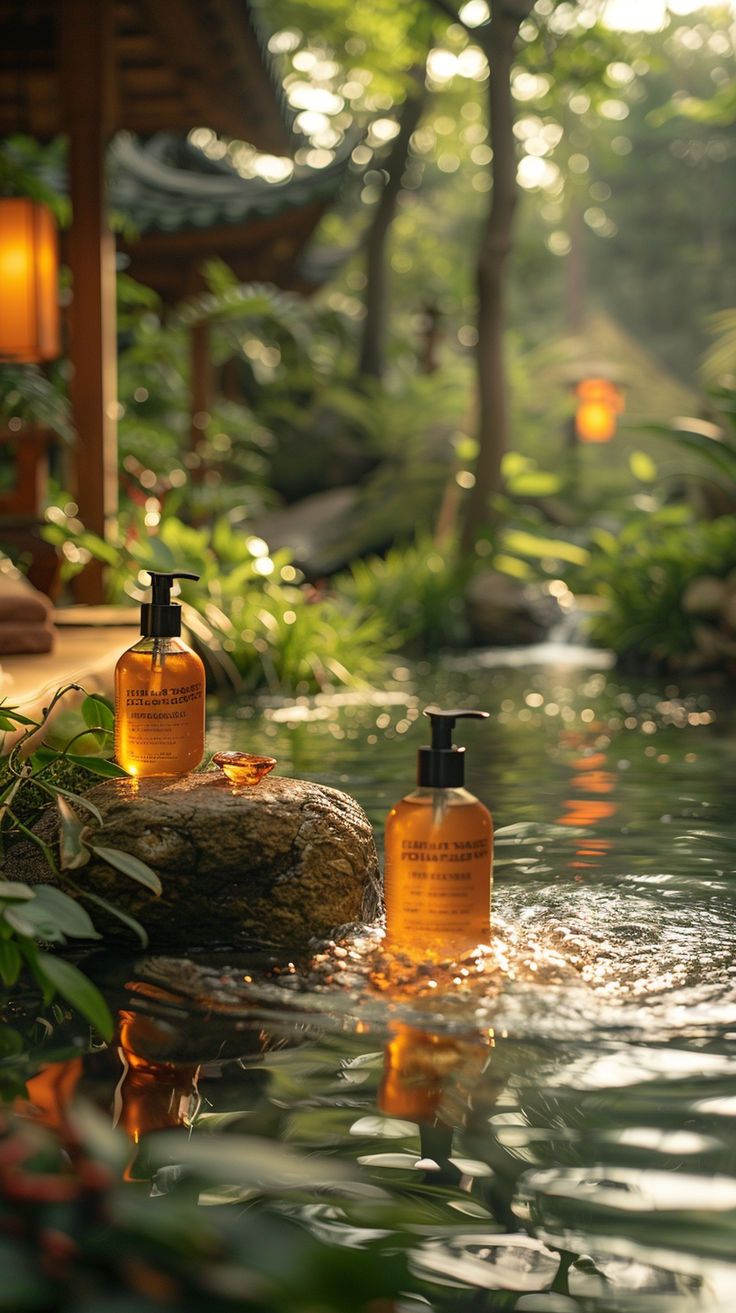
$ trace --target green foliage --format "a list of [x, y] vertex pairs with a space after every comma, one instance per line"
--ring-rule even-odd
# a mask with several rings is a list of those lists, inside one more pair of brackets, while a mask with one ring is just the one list
[[471, 568], [459, 558], [454, 545], [438, 546], [426, 536], [406, 546], [394, 546], [382, 557], [373, 556], [353, 563], [349, 570], [335, 579], [336, 593], [353, 606], [381, 617], [391, 633], [397, 636], [401, 642], [427, 654], [444, 647], [464, 645], [468, 639], [463, 596]]
[[17, 135], [0, 143], [0, 195], [25, 196], [48, 205], [53, 211], [58, 222], [65, 226], [69, 223], [71, 210], [68, 198], [61, 194], [60, 182], [64, 165], [65, 143], [60, 137], [50, 143], [41, 143], [28, 136]]
[[[25, 1119], [5, 1117], [0, 1125], [0, 1150], [13, 1162], [13, 1179], [0, 1182], [0, 1261], [3, 1271], [4, 1306], [16, 1313], [85, 1305], [99, 1313], [121, 1308], [139, 1313], [164, 1305], [188, 1313], [204, 1307], [211, 1313], [277, 1310], [281, 1313], [355, 1313], [389, 1306], [412, 1284], [401, 1232], [418, 1209], [408, 1205], [405, 1212], [380, 1189], [365, 1186], [366, 1198], [361, 1199], [355, 1173], [333, 1157], [308, 1154], [252, 1136], [231, 1134], [219, 1141], [170, 1132], [149, 1138], [145, 1153], [158, 1187], [122, 1179], [131, 1148], [122, 1131], [112, 1129], [94, 1108], [82, 1105], [72, 1111], [71, 1124], [62, 1139]], [[329, 1227], [309, 1227], [309, 1214], [345, 1217], [345, 1225], [365, 1231], [357, 1247], [329, 1241]], [[223, 1174], [249, 1206], [197, 1207], [197, 1197], [220, 1185]]]
[[687, 508], [674, 507], [635, 517], [616, 534], [593, 533], [593, 546], [586, 566], [566, 578], [574, 591], [593, 594], [604, 601], [606, 608], [591, 620], [591, 635], [596, 643], [612, 648], [620, 657], [660, 665], [681, 659], [694, 649], [698, 620], [682, 608], [683, 595], [689, 583], [700, 576], [724, 577], [736, 568], [736, 523], [731, 515], [700, 523], [681, 523]]
[[[214, 260], [204, 268], [209, 289], [163, 316], [158, 299], [129, 278], [118, 290], [118, 320], [126, 325], [126, 341], [119, 358], [120, 438], [124, 491], [131, 503], [164, 506], [172, 513], [184, 509], [187, 519], [197, 522], [220, 510], [243, 506], [253, 514], [268, 501], [266, 452], [273, 439], [245, 393], [240, 400], [228, 400], [216, 391], [209, 412], [195, 417], [196, 449], [192, 437], [190, 361], [192, 328], [205, 323], [209, 328], [209, 350], [215, 371], [244, 357], [244, 343], [255, 346], [268, 362], [281, 358], [281, 344], [288, 341], [297, 353], [305, 354], [309, 312], [298, 298], [269, 286], [240, 286], [227, 268]], [[276, 371], [276, 365], [257, 361], [259, 388], [267, 387]]]
[[[50, 747], [47, 729], [66, 694], [85, 692], [76, 684], [59, 689], [38, 721], [21, 714], [14, 706], [0, 703], [0, 731], [18, 736], [7, 757], [3, 759], [0, 798], [0, 868], [9, 848], [22, 838], [38, 846], [54, 879], [75, 894], [42, 882], [31, 886], [19, 881], [0, 880], [0, 979], [6, 989], [15, 986], [24, 967], [40, 989], [46, 1006], [58, 995], [109, 1040], [112, 1033], [112, 1019], [101, 993], [76, 966], [41, 949], [39, 944], [66, 944], [70, 939], [90, 941], [100, 938], [82, 900], [98, 905], [133, 929], [143, 946], [148, 942], [144, 929], [131, 917], [78, 882], [76, 872], [87, 865], [92, 855], [158, 894], [162, 891], [158, 877], [147, 865], [131, 855], [97, 842], [103, 819], [94, 802], [69, 787], [70, 782], [88, 784], [99, 774], [125, 775], [104, 757], [85, 756], [69, 750], [84, 744], [100, 754], [109, 749], [113, 714], [104, 700], [94, 694], [85, 696], [76, 720], [79, 727], [60, 748]], [[54, 805], [59, 815], [59, 854], [32, 826], [41, 809]], [[0, 1027], [0, 1043], [7, 1042], [7, 1027]]]
[[[255, 689], [264, 686], [277, 693], [305, 693], [337, 684], [360, 688], [383, 677], [390, 634], [383, 616], [349, 605], [345, 599], [306, 585], [285, 551], [269, 554], [267, 545], [235, 517], [222, 515], [209, 526], [197, 528], [166, 515], [154, 535], [141, 530], [140, 523], [114, 553], [114, 567], [108, 576], [113, 601], [129, 600], [132, 582], [137, 599], [144, 598], [149, 582], [146, 571], [188, 570], [201, 576], [198, 583], [180, 580], [182, 613], [193, 643], [207, 665], [211, 683]], [[48, 532], [53, 541], [75, 541], [75, 535], [54, 524]], [[94, 553], [98, 541], [89, 533], [85, 538]], [[100, 555], [109, 551], [109, 544], [99, 544]]]
[[18, 420], [35, 425], [43, 429], [49, 429], [69, 445], [74, 441], [75, 433], [70, 406], [60, 379], [50, 380], [37, 365], [17, 365], [3, 364], [0, 370], [0, 429], [7, 428], [9, 420]]

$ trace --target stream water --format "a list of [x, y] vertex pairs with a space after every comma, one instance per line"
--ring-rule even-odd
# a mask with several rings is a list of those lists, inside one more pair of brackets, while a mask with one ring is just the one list
[[[489, 709], [490, 722], [463, 722], [470, 788], [490, 806], [496, 826], [493, 945], [466, 960], [388, 980], [375, 930], [348, 936], [307, 963], [281, 961], [267, 973], [259, 955], [210, 961], [210, 1003], [203, 1010], [182, 976], [181, 996], [157, 1001], [155, 959], [121, 999], [129, 1021], [124, 1079], [100, 1054], [88, 1061], [82, 1084], [139, 1140], [143, 1131], [179, 1121], [208, 1139], [214, 1163], [233, 1126], [348, 1165], [363, 1191], [372, 1189], [398, 1208], [413, 1281], [401, 1309], [517, 1309], [521, 1313], [669, 1313], [736, 1309], [736, 826], [733, 789], [736, 725], [718, 690], [631, 682], [590, 653], [549, 649], [448, 659], [438, 668], [397, 668], [388, 694], [339, 694], [256, 708], [235, 703], [213, 709], [208, 747], [270, 753], [280, 773], [308, 777], [353, 793], [380, 832], [388, 807], [413, 786], [416, 748], [426, 740], [425, 702]], [[359, 1250], [400, 1223], [363, 1220], [330, 1202], [288, 1203], [282, 1205], [329, 1244]], [[238, 1201], [224, 1152], [221, 1177], [201, 1203]], [[148, 1055], [138, 1069], [131, 1053], [140, 1041]]]

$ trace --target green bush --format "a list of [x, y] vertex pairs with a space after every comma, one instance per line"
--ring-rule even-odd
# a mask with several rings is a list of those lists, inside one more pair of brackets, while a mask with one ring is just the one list
[[[94, 857], [158, 895], [162, 888], [157, 873], [131, 854], [98, 843], [104, 819], [95, 804], [75, 788], [86, 788], [97, 779], [125, 775], [107, 758], [113, 739], [113, 712], [103, 699], [88, 694], [64, 725], [64, 712], [54, 716], [67, 694], [85, 694], [80, 685], [70, 684], [59, 689], [36, 721], [5, 702], [0, 703], [0, 744], [9, 733], [16, 740], [5, 757], [0, 758], [0, 873], [2, 877], [7, 851], [22, 839], [39, 849], [47, 866], [49, 883], [0, 878], [0, 991], [32, 982], [47, 1007], [58, 995], [109, 1040], [113, 1031], [112, 1015], [100, 991], [76, 965], [45, 950], [48, 945], [101, 939], [83, 902], [99, 907], [123, 922], [146, 945], [145, 929], [123, 910], [97, 894], [78, 873]], [[13, 1069], [27, 1058], [22, 1035], [0, 1015], [0, 1093], [13, 1078]], [[55, 807], [58, 814], [59, 844], [48, 841], [31, 826], [46, 807]]]
[[350, 569], [336, 578], [334, 584], [337, 596], [363, 612], [382, 619], [389, 632], [397, 636], [403, 645], [410, 645], [424, 653], [433, 652], [445, 646], [462, 646], [469, 638], [465, 620], [463, 595], [471, 567], [459, 559], [454, 547], [441, 549], [426, 536], [409, 545], [392, 547], [384, 557], [375, 556], [354, 562]]
[[683, 610], [683, 596], [689, 583], [700, 576], [724, 577], [736, 568], [736, 520], [730, 515], [698, 523], [683, 523], [683, 516], [690, 515], [686, 507], [674, 507], [633, 519], [618, 535], [598, 530], [586, 565], [567, 574], [567, 581], [574, 591], [593, 594], [604, 601], [607, 606], [590, 621], [590, 635], [596, 643], [612, 648], [621, 658], [643, 658], [654, 664], [673, 664], [695, 648], [698, 618]]
[[207, 667], [211, 683], [241, 685], [250, 690], [263, 687], [277, 693], [310, 693], [335, 684], [360, 687], [383, 678], [391, 631], [384, 616], [348, 597], [323, 593], [305, 583], [285, 550], [270, 554], [266, 542], [248, 532], [247, 524], [236, 516], [220, 515], [211, 526], [195, 527], [166, 515], [154, 533], [147, 532], [138, 514], [121, 521], [123, 537], [116, 547], [102, 542], [93, 535], [56, 522], [45, 530], [50, 540], [82, 554], [73, 567], [78, 569], [93, 554], [106, 562], [111, 600], [118, 603], [146, 597], [149, 584], [147, 571], [187, 570], [200, 575], [200, 582], [180, 581], [183, 619]]

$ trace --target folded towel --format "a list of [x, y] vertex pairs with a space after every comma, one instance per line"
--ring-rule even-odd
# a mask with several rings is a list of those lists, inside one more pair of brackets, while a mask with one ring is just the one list
[[37, 622], [43, 624], [49, 620], [52, 608], [52, 602], [32, 586], [9, 561], [3, 559], [0, 563], [0, 622]]
[[0, 655], [13, 655], [45, 653], [51, 651], [54, 643], [55, 631], [51, 622], [24, 622], [0, 621]]

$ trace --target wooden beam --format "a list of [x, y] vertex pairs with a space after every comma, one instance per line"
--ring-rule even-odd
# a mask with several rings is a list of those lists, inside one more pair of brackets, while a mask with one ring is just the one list
[[[82, 523], [103, 538], [109, 535], [117, 509], [117, 382], [115, 296], [115, 247], [106, 222], [105, 153], [114, 120], [113, 105], [114, 83], [113, 0], [61, 0], [61, 77], [64, 121], [69, 141], [69, 179], [73, 218], [66, 242], [73, 285], [70, 325], [71, 398], [77, 437], [74, 460], [76, 480], [75, 494]], [[76, 598], [89, 604], [103, 601], [102, 567], [94, 561], [77, 578]]]

